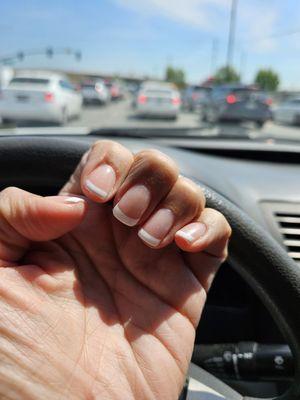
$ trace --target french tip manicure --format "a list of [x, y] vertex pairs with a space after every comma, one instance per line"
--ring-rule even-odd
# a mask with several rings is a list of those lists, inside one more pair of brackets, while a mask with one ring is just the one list
[[87, 189], [99, 197], [103, 200], [105, 200], [107, 198], [108, 194], [107, 192], [101, 189], [94, 184], [89, 180], [87, 179], [85, 183]]
[[113, 214], [115, 218], [126, 225], [131, 227], [136, 225], [138, 223], [138, 219], [134, 219], [129, 217], [125, 214], [122, 211], [118, 205], [116, 205], [113, 209]]
[[57, 196], [52, 196], [46, 197], [50, 200], [52, 200], [58, 203], [70, 205], [81, 204], [79, 203], [83, 204], [85, 202], [84, 198], [73, 196], [59, 195]]
[[178, 231], [177, 230], [176, 237], [180, 237], [185, 240], [191, 244], [202, 238], [205, 234], [207, 230], [207, 226], [204, 223], [200, 222], [194, 222], [196, 223], [192, 223]]
[[74, 204], [83, 203], [86, 201], [82, 198], [78, 197], [68, 197], [65, 199], [65, 203], [70, 204]]
[[187, 233], [182, 231], [178, 231], [176, 234], [177, 237], [181, 237], [182, 238], [190, 243], [192, 243], [194, 241], [194, 237], [191, 235]]
[[138, 235], [142, 240], [148, 244], [153, 247], [157, 247], [160, 243], [160, 240], [154, 237], [147, 232], [143, 229], [140, 229], [138, 233]]

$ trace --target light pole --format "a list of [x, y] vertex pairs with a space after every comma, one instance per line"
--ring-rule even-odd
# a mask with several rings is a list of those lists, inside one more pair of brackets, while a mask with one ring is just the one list
[[246, 67], [247, 63], [247, 54], [244, 50], [241, 52], [240, 63], [240, 80], [242, 81], [245, 76]]
[[212, 40], [211, 54], [210, 67], [210, 75], [213, 76], [215, 72], [216, 68], [216, 66], [218, 55], [219, 43], [218, 39], [214, 38]]
[[238, 0], [232, 0], [231, 5], [230, 19], [229, 30], [228, 42], [227, 49], [227, 61], [226, 63], [227, 67], [231, 66], [233, 61], [235, 36], [236, 20], [237, 8]]

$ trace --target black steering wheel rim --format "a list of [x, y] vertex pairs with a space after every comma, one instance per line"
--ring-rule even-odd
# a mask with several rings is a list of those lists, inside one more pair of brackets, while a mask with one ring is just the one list
[[[239, 274], [246, 280], [261, 299], [277, 323], [292, 351], [295, 365], [295, 374], [293, 383], [289, 389], [280, 399], [291, 400], [300, 399], [300, 270], [296, 263], [292, 260], [273, 238], [239, 208], [221, 195], [198, 182], [204, 188], [208, 206], [217, 209], [225, 215], [232, 227], [233, 233], [230, 244], [229, 261]], [[43, 187], [61, 186], [75, 167], [81, 156], [87, 149], [90, 143], [84, 140], [53, 138], [48, 138], [37, 136], [30, 137], [3, 137], [0, 141], [0, 180], [1, 186], [9, 186], [14, 185], [27, 186], [29, 178], [32, 185]]]

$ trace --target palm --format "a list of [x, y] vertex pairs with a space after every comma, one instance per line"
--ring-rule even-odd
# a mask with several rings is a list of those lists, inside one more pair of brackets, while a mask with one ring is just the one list
[[[137, 236], [135, 230], [126, 227], [112, 217], [111, 206], [91, 203], [86, 218], [75, 230], [55, 241], [34, 245], [24, 258], [24, 265], [32, 264], [36, 267], [27, 266], [4, 270], [16, 288], [22, 287], [22, 298], [27, 300], [17, 304], [28, 316], [38, 308], [39, 316], [31, 327], [30, 335], [26, 335], [27, 326], [23, 318], [18, 321], [18, 328], [36, 350], [32, 368], [39, 377], [59, 373], [65, 377], [61, 392], [68, 398], [76, 397], [80, 388], [79, 398], [102, 398], [175, 399], [180, 391], [193, 346], [195, 320], [192, 315], [198, 315], [204, 299], [201, 288], [185, 263], [183, 255], [175, 245], [161, 250], [153, 250], [145, 246]], [[45, 364], [45, 357], [51, 360], [50, 364]], [[19, 289], [15, 301], [21, 296]], [[25, 346], [25, 353], [31, 347]], [[33, 285], [28, 285], [28, 281], [33, 281]]]

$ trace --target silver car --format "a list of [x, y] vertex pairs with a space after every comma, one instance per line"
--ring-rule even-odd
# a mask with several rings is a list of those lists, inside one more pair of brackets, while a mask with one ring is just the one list
[[137, 96], [136, 103], [136, 111], [138, 115], [145, 117], [160, 117], [172, 119], [177, 119], [180, 109], [181, 104], [181, 100], [179, 91], [174, 89], [167, 86], [159, 86], [155, 87], [151, 86], [146, 86], [141, 89]]
[[300, 124], [300, 97], [296, 97], [285, 101], [272, 108], [272, 112], [274, 121], [285, 124], [296, 124], [294, 125]]

